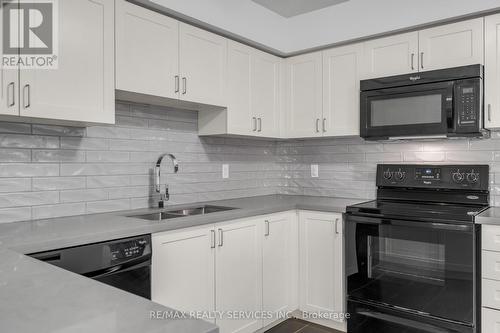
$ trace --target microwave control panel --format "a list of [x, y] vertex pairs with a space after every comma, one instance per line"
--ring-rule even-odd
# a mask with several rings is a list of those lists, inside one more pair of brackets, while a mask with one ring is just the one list
[[481, 108], [480, 97], [481, 93], [480, 84], [480, 80], [473, 80], [458, 81], [456, 87], [455, 93], [456, 99], [455, 104], [457, 120], [456, 122], [457, 132], [470, 132], [478, 130], [481, 119]]

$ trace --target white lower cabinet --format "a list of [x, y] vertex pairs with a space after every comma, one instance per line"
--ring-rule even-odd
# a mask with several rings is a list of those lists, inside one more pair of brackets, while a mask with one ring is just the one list
[[[259, 312], [262, 308], [262, 230], [263, 224], [261, 219], [252, 219], [223, 225], [217, 227], [218, 240], [216, 254], [216, 310], [226, 313], [225, 318], [217, 321], [221, 333], [236, 332], [240, 333], [253, 332], [262, 327], [262, 321], [258, 318], [239, 318], [239, 311], [249, 314]], [[236, 314], [237, 318], [230, 318], [232, 313]]]
[[492, 225], [482, 225], [482, 237], [481, 241], [482, 253], [482, 283], [481, 287], [482, 297], [482, 314], [481, 331], [485, 333], [500, 333], [500, 227]]
[[273, 313], [273, 317], [264, 319], [263, 325], [266, 326], [279, 319], [280, 316], [287, 311], [295, 310], [297, 308], [298, 298], [298, 234], [297, 213], [294, 211], [274, 215], [267, 218], [264, 222], [263, 257], [263, 311]]
[[215, 267], [214, 226], [181, 231], [153, 234], [152, 280], [152, 301], [166, 305], [180, 311], [215, 311]]
[[299, 213], [299, 259], [300, 265], [299, 269], [300, 289], [300, 310], [306, 312], [319, 312], [333, 315], [344, 311], [345, 298], [343, 284], [343, 246], [342, 215], [334, 213], [312, 212], [305, 211]]
[[482, 332], [487, 333], [500, 333], [500, 311], [495, 310], [486, 308], [482, 308]]
[[[296, 211], [233, 221], [186, 230], [158, 233], [153, 236], [152, 300], [163, 305], [185, 312], [198, 311], [216, 311], [225, 315], [215, 320], [220, 329], [220, 333], [246, 333], [254, 332], [273, 322], [273, 319], [261, 318], [262, 311], [276, 312], [296, 309], [298, 272], [297, 251], [297, 227]], [[250, 318], [243, 317], [256, 314]]]
[[340, 214], [303, 211], [298, 214], [296, 210], [174, 231], [153, 234], [152, 293], [152, 301], [184, 312], [205, 311], [224, 315], [215, 319], [221, 333], [250, 333], [277, 322], [287, 312], [299, 309], [307, 312], [316, 311], [332, 313], [344, 311], [344, 302], [342, 256], [342, 218]]

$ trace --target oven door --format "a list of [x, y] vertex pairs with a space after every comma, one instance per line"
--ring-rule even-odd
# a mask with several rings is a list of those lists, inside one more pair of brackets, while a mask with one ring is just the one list
[[347, 214], [346, 231], [346, 256], [347, 290], [349, 299], [369, 302], [389, 306], [416, 314], [437, 318], [441, 318], [470, 325], [475, 323], [475, 229], [473, 224], [455, 224], [409, 221], [351, 215]]
[[454, 81], [415, 85], [360, 92], [360, 129], [361, 137], [371, 140], [387, 139], [405, 137], [446, 136], [449, 128], [453, 128], [453, 100]]

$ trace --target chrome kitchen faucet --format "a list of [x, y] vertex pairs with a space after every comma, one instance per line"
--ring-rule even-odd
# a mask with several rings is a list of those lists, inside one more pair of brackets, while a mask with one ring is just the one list
[[158, 203], [158, 207], [160, 208], [164, 208], [165, 202], [169, 200], [170, 198], [169, 189], [168, 184], [165, 184], [165, 191], [163, 194], [161, 191], [161, 173], [160, 169], [163, 158], [169, 156], [172, 161], [174, 168], [174, 173], [177, 173], [179, 169], [178, 163], [176, 157], [172, 154], [167, 153], [160, 156], [157, 161], [155, 169], [155, 184], [156, 192], [161, 194], [160, 195], [160, 199]]

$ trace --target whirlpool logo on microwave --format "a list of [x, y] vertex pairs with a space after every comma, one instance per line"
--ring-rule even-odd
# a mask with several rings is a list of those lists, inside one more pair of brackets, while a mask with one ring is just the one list
[[17, 1], [5, 0], [1, 0], [2, 9], [3, 39], [2, 45], [3, 49], [3, 55], [2, 64], [4, 68], [20, 69], [57, 69], [58, 63], [58, 0], [23, 0]]
[[420, 80], [422, 78], [419, 76], [411, 76], [410, 75], [409, 80], [413, 82]]

